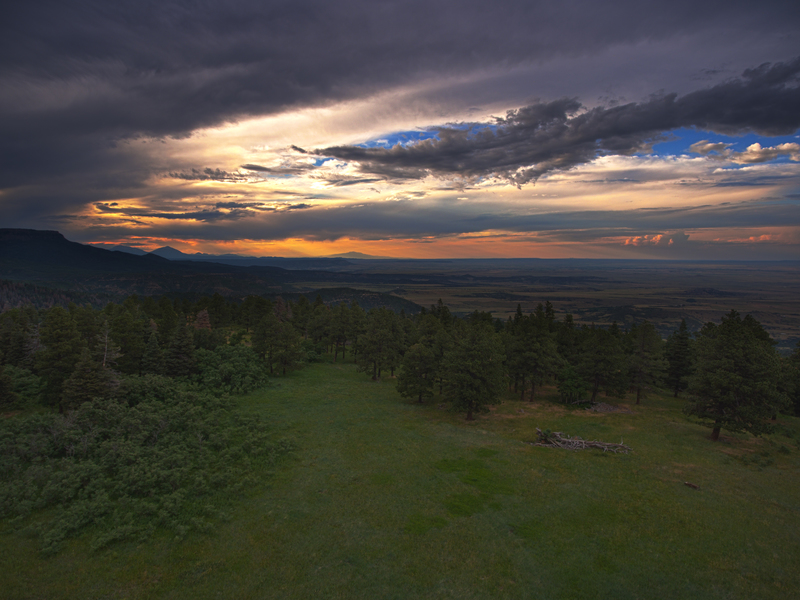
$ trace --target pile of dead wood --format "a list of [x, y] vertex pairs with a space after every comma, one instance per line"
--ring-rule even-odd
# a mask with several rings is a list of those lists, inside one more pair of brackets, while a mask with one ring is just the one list
[[616, 453], [628, 453], [632, 449], [622, 443], [617, 444], [605, 442], [585, 440], [577, 436], [571, 437], [559, 432], [542, 431], [536, 427], [537, 434], [537, 438], [535, 442], [527, 442], [537, 446], [554, 447], [572, 450], [581, 450], [590, 448], [599, 449]]

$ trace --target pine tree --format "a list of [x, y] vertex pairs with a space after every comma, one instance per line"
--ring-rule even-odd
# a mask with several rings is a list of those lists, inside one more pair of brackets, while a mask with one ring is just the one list
[[433, 348], [420, 343], [412, 345], [405, 353], [402, 362], [402, 367], [398, 377], [398, 391], [403, 397], [416, 398], [419, 403], [433, 397], [434, 382], [437, 371], [437, 366]]
[[[301, 350], [301, 337], [289, 322], [285, 321], [278, 321], [275, 333], [275, 337], [273, 345], [273, 359], [284, 376], [288, 370], [293, 369], [299, 365], [303, 358], [303, 354]], [[272, 369], [270, 365], [270, 373]]]
[[685, 319], [682, 319], [679, 329], [669, 336], [666, 347], [666, 356], [668, 363], [666, 378], [666, 383], [670, 390], [674, 391], [674, 397], [677, 398], [679, 393], [687, 388], [688, 384], [688, 379], [692, 371], [692, 356], [691, 341]]
[[141, 361], [149, 331], [149, 322], [134, 303], [129, 302], [129, 297], [122, 306], [110, 305], [103, 310], [108, 316], [111, 329], [111, 336], [114, 342], [119, 346], [121, 354], [117, 362], [120, 371], [129, 374], [136, 374], [140, 373]]
[[454, 347], [445, 354], [443, 368], [446, 374], [445, 387], [446, 397], [453, 402], [453, 408], [467, 412], [466, 420], [474, 420], [474, 413], [487, 410], [487, 405], [496, 403], [503, 389], [503, 350], [499, 336], [490, 326], [467, 326], [456, 334]]
[[590, 384], [592, 391], [591, 402], [595, 402], [599, 390], [603, 388], [609, 393], [624, 393], [624, 384], [626, 369], [626, 362], [619, 338], [610, 331], [593, 326], [583, 328], [580, 333], [581, 340], [577, 356], [577, 368], [582, 377]]
[[113, 369], [121, 355], [121, 349], [114, 341], [112, 337], [110, 324], [106, 318], [102, 318], [96, 338], [95, 345], [96, 349], [95, 352], [98, 361], [103, 368], [109, 369]]
[[176, 331], [164, 355], [164, 372], [167, 376], [174, 377], [188, 376], [194, 372], [194, 343], [191, 329], [186, 326], [182, 326]]
[[160, 346], [157, 332], [154, 329], [150, 334], [148, 340], [142, 359], [141, 368], [142, 374], [159, 374], [163, 372], [163, 353]]
[[64, 381], [60, 407], [61, 411], [72, 410], [77, 408], [84, 402], [95, 399], [110, 397], [117, 382], [110, 371], [101, 367], [97, 362], [92, 359], [89, 349], [84, 346], [79, 360], [69, 378]]
[[522, 378], [521, 400], [524, 400], [526, 377], [531, 383], [530, 401], [533, 401], [537, 384], [542, 385], [547, 378], [554, 374], [562, 362], [558, 354], [556, 341], [549, 328], [549, 322], [540, 303], [535, 313], [523, 318], [516, 324], [514, 332], [515, 343], [512, 345], [514, 369]]
[[786, 370], [787, 387], [790, 394], [790, 402], [796, 416], [800, 416], [800, 344], [798, 344], [790, 356], [785, 362]]
[[37, 373], [45, 379], [46, 385], [44, 396], [47, 403], [56, 405], [60, 400], [64, 381], [70, 376], [81, 355], [82, 345], [80, 335], [70, 313], [57, 305], [48, 311], [41, 328], [39, 337], [42, 348], [35, 356]]
[[5, 372], [5, 366], [0, 359], [0, 410], [10, 408], [14, 406], [18, 400], [18, 396], [14, 393], [11, 378], [9, 374]]
[[252, 337], [252, 348], [269, 366], [270, 374], [274, 374], [274, 369], [276, 349], [276, 342], [278, 335], [279, 322], [273, 311], [264, 316], [256, 327]]
[[370, 372], [373, 380], [379, 379], [382, 370], [398, 366], [402, 350], [399, 327], [397, 323], [397, 316], [391, 311], [383, 307], [378, 307], [368, 312], [365, 332], [358, 337], [357, 344], [358, 348], [357, 363], [362, 371]]
[[640, 325], [633, 326], [627, 336], [632, 350], [629, 359], [629, 369], [631, 385], [636, 388], [636, 404], [640, 404], [645, 391], [648, 387], [657, 385], [660, 381], [666, 368], [666, 363], [663, 357], [663, 342], [659, 333], [650, 322], [646, 321]]
[[718, 326], [709, 322], [701, 329], [696, 342], [696, 370], [690, 381], [689, 391], [693, 396], [685, 409], [687, 413], [694, 415], [712, 429], [712, 440], [717, 441], [722, 428], [736, 432], [746, 431], [756, 435], [769, 431], [771, 427], [769, 420], [777, 411], [787, 405], [787, 399], [779, 389], [780, 373], [780, 360], [770, 336], [756, 320], [749, 315], [743, 319], [736, 311], [731, 311]]

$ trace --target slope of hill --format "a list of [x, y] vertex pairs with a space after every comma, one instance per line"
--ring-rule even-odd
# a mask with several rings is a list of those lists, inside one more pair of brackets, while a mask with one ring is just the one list
[[[70, 242], [60, 232], [16, 229], [0, 229], [0, 279], [39, 286], [39, 294], [46, 288], [50, 289], [46, 296], [53, 296], [55, 303], [62, 303], [68, 295], [55, 293], [67, 291], [70, 300], [95, 302], [89, 297], [118, 298], [131, 294], [204, 296], [218, 293], [227, 297], [243, 297], [249, 295], [280, 295], [308, 293], [310, 281], [320, 284], [348, 285], [353, 282], [369, 287], [382, 281], [386, 276], [352, 274], [310, 269], [306, 259], [278, 259], [305, 266], [291, 270], [276, 266], [220, 263], [203, 260], [170, 260], [152, 253], [143, 256]], [[415, 313], [420, 309], [416, 304], [390, 295], [350, 289], [327, 302], [349, 301], [356, 299], [367, 308], [379, 305]], [[7, 285], [8, 297], [3, 302], [15, 307], [21, 297], [32, 293], [30, 288]], [[307, 259], [325, 261], [329, 264], [348, 264], [344, 259]], [[172, 256], [187, 256], [173, 249]], [[323, 294], [328, 297], [330, 292], [323, 290]], [[363, 296], [360, 301], [355, 297], [359, 294]]]

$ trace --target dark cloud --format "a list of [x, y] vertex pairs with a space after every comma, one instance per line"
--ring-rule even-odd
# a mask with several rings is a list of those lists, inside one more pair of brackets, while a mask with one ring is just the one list
[[740, 78], [681, 96], [669, 94], [654, 98], [647, 102], [585, 110], [577, 99], [569, 98], [534, 104], [512, 111], [488, 125], [472, 124], [434, 129], [437, 137], [404, 145], [398, 144], [390, 148], [347, 146], [318, 149], [315, 154], [358, 163], [362, 171], [391, 178], [419, 179], [428, 176], [469, 178], [500, 177], [518, 185], [528, 183], [551, 171], [568, 169], [591, 161], [600, 155], [631, 155], [644, 149], [664, 132], [684, 127], [691, 127], [730, 135], [754, 132], [764, 135], [787, 135], [800, 128], [800, 57], [792, 61], [745, 70]]
[[[685, 241], [678, 233], [700, 229], [733, 229], [768, 227], [800, 227], [800, 203], [795, 199], [770, 199], [714, 205], [623, 210], [556, 211], [536, 214], [521, 214], [504, 211], [491, 203], [462, 202], [452, 199], [422, 204], [409, 200], [329, 207], [296, 205], [272, 212], [233, 217], [238, 219], [234, 229], [225, 222], [232, 219], [229, 215], [207, 210], [165, 216], [161, 213], [127, 212], [130, 217], [162, 217], [171, 222], [148, 224], [148, 236], [218, 240], [280, 240], [299, 238], [320, 241], [331, 241], [345, 238], [373, 240], [437, 238], [490, 231], [506, 234], [528, 235], [532, 239], [556, 242], [601, 242], [606, 238], [640, 238], [639, 247], [652, 246], [655, 237], [661, 235], [662, 246], [673, 239], [672, 247]], [[110, 227], [101, 239], [114, 239], [119, 232]]]
[[[181, 162], [164, 165], [164, 152], [154, 151], [166, 138], [191, 136], [200, 127], [218, 126], [241, 119], [413, 89], [448, 81], [445, 92], [419, 92], [421, 114], [431, 114], [431, 97], [445, 110], [450, 106], [520, 106], [535, 93], [547, 99], [580, 94], [582, 103], [592, 103], [582, 90], [559, 91], [565, 78], [582, 81], [584, 77], [560, 71], [561, 65], [578, 62], [601, 64], [600, 88], [621, 79], [636, 80], [653, 65], [634, 56], [637, 48], [648, 46], [675, 63], [675, 74], [652, 87], [684, 91], [671, 83], [691, 72], [719, 81], [720, 69], [741, 68], [744, 53], [755, 52], [763, 60], [781, 60], [796, 53], [800, 11], [786, 1], [678, 0], [669, 3], [629, 0], [600, 3], [587, 0], [515, 0], [444, 2], [413, 0], [377, 3], [372, 0], [233, 0], [221, 4], [160, 0], [43, 0], [8, 4], [0, 21], [0, 221], [5, 226], [85, 228], [84, 208], [100, 202], [107, 222], [116, 216], [119, 227], [87, 229], [87, 235], [128, 235], [127, 224], [158, 217], [158, 225], [147, 231], [212, 239], [279, 239], [304, 232], [315, 238], [417, 236], [477, 231], [484, 227], [567, 228], [568, 215], [518, 219], [489, 205], [460, 217], [444, 206], [435, 208], [400, 203], [333, 210], [304, 203], [325, 196], [300, 190], [274, 192], [242, 190], [232, 202], [219, 202], [245, 174]], [[378, 150], [360, 157], [366, 173], [359, 177], [331, 177], [331, 187], [442, 174], [455, 181], [449, 189], [468, 189], [472, 179], [497, 174], [521, 184], [552, 168], [568, 168], [604, 152], [628, 154], [662, 131], [687, 122], [721, 131], [755, 130], [768, 133], [782, 129], [797, 111], [794, 63], [785, 63], [785, 73], [774, 67], [753, 69], [740, 78], [694, 94], [668, 95], [639, 104], [621, 104], [620, 97], [641, 98], [628, 89], [607, 92], [613, 107], [584, 111], [574, 99], [544, 102], [510, 113], [487, 128], [466, 132], [454, 127], [439, 130], [439, 139], [407, 147], [404, 153]], [[513, 103], [493, 82], [515, 77], [516, 69], [528, 69], [545, 64], [548, 81], [527, 81], [516, 90]], [[299, 175], [315, 169], [314, 165], [288, 163], [270, 167], [246, 163], [240, 169], [266, 177]], [[195, 190], [179, 181], [204, 181], [202, 199], [188, 198]], [[164, 171], [173, 171], [173, 186], [152, 184]], [[712, 49], [731, 64], [705, 58], [702, 49]], [[146, 209], [125, 209], [133, 197]], [[630, 63], [619, 63], [620, 55], [633, 56]], [[684, 49], [687, 38], [693, 39], [692, 52]]]
[[192, 168], [190, 172], [169, 173], [169, 177], [182, 180], [195, 181], [212, 180], [217, 181], [232, 182], [245, 181], [246, 178], [239, 174], [217, 169], [207, 168], [202, 169]]
[[241, 168], [246, 170], [278, 176], [289, 175], [299, 175], [316, 168], [316, 166], [311, 164], [298, 164], [286, 165], [279, 167], [268, 167], [252, 164], [241, 165]]
[[[260, 203], [245, 203], [233, 201], [227, 202], [217, 202], [214, 206], [219, 209], [242, 209], [265, 210], [269, 211], [275, 209], [272, 207], [267, 207]], [[117, 204], [115, 202], [112, 206]]]
[[[769, 36], [789, 47], [800, 22], [800, 11], [787, 9], [787, 2], [762, 0], [756, 8], [742, 0], [675, 0], [669, 3], [622, 0], [601, 4], [585, 0], [568, 0], [558, 3], [526, 0], [466, 1], [457, 3], [410, 0], [377, 4], [371, 0], [235, 0], [223, 3], [191, 3], [163, 0], [120, 0], [110, 3], [97, 0], [44, 0], [5, 7], [0, 33], [0, 164], [13, 164], [20, 175], [38, 172], [47, 154], [58, 162], [91, 159], [103, 145], [138, 136], [186, 136], [196, 129], [301, 106], [319, 105], [359, 97], [409, 82], [535, 62], [557, 57], [595, 54], [611, 47], [718, 32]], [[0, 180], [13, 174], [11, 167], [0, 170]]]

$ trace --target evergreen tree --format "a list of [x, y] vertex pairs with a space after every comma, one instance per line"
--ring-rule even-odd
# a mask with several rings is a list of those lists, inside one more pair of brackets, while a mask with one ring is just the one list
[[580, 330], [576, 327], [572, 314], [567, 313], [564, 318], [564, 321], [555, 323], [556, 338], [558, 353], [564, 360], [571, 364], [577, 364], [578, 360]]
[[679, 393], [687, 388], [688, 384], [688, 379], [692, 371], [692, 353], [690, 336], [688, 330], [685, 319], [682, 319], [678, 330], [669, 336], [666, 347], [666, 356], [668, 363], [666, 378], [666, 383], [670, 390], [674, 391], [674, 397], [677, 398]]
[[582, 400], [589, 387], [585, 380], [583, 379], [575, 368], [568, 364], [558, 372], [558, 390], [561, 401], [565, 403], [576, 403]]
[[264, 316], [255, 329], [252, 338], [252, 348], [269, 366], [270, 374], [274, 374], [274, 370], [276, 347], [276, 340], [278, 336], [278, 330], [279, 322], [273, 311]]
[[453, 323], [454, 319], [448, 307], [447, 307], [440, 298], [436, 304], [431, 306], [430, 313], [437, 319], [438, 319], [446, 330], [450, 329]]
[[117, 362], [118, 367], [121, 372], [128, 374], [136, 374], [140, 373], [141, 361], [149, 332], [148, 322], [135, 303], [130, 302], [128, 298], [122, 306], [108, 305], [104, 310], [109, 320], [111, 331], [111, 339], [119, 346], [121, 354]]
[[358, 348], [357, 363], [362, 371], [371, 372], [372, 380], [378, 380], [383, 369], [390, 369], [398, 365], [401, 349], [400, 331], [395, 313], [383, 307], [372, 309], [368, 312], [365, 332], [357, 339]]
[[455, 409], [465, 411], [467, 420], [473, 420], [475, 412], [487, 411], [487, 405], [496, 403], [503, 389], [503, 350], [499, 335], [490, 327], [482, 325], [473, 327], [467, 326], [456, 334], [454, 347], [444, 355], [443, 368], [446, 374], [445, 389], [446, 397], [452, 402]]
[[320, 349], [321, 352], [326, 352], [331, 340], [331, 309], [321, 302], [321, 298], [318, 294], [317, 298], [320, 302], [315, 302], [311, 314], [307, 327], [308, 335]]
[[304, 339], [307, 335], [308, 324], [312, 314], [313, 309], [311, 304], [305, 296], [300, 296], [297, 303], [292, 306], [292, 313], [293, 317], [292, 322], [296, 330]]
[[354, 342], [365, 332], [366, 328], [367, 315], [363, 308], [360, 307], [354, 299], [350, 305], [350, 310], [348, 339], [352, 342], [351, 352], [355, 361], [356, 357], [355, 354], [357, 351], [357, 344]]
[[98, 318], [98, 312], [88, 306], [80, 307], [71, 302], [68, 307], [69, 312], [72, 318], [75, 322], [84, 344], [92, 351], [96, 349], [103, 319]]
[[20, 308], [15, 308], [0, 314], [0, 348], [3, 363], [21, 367], [30, 365], [30, 351], [32, 347], [31, 341], [36, 336], [38, 346], [38, 333], [37, 329], [38, 315], [36, 309], [31, 306]]
[[0, 360], [0, 410], [8, 409], [14, 406], [18, 400], [18, 396], [13, 390], [13, 383], [10, 375], [6, 371], [5, 366]]
[[194, 342], [191, 328], [184, 325], [176, 331], [164, 355], [164, 373], [170, 377], [182, 377], [191, 375], [194, 371]]
[[[278, 321], [275, 331], [275, 337], [273, 345], [273, 359], [284, 376], [288, 370], [295, 368], [302, 363], [303, 355], [301, 348], [301, 338], [292, 325], [286, 321]], [[272, 372], [272, 367], [270, 364], [270, 372]]]
[[77, 408], [84, 402], [100, 398], [109, 398], [118, 382], [110, 371], [101, 367], [97, 362], [92, 359], [91, 353], [88, 348], [84, 346], [79, 360], [69, 378], [64, 381], [60, 407], [61, 411], [72, 410]]
[[524, 400], [526, 377], [531, 382], [530, 401], [533, 401], [537, 384], [541, 385], [549, 377], [555, 373], [561, 363], [555, 339], [549, 328], [549, 322], [540, 303], [535, 313], [521, 319], [515, 326], [514, 334], [515, 342], [512, 347], [515, 354], [513, 361], [514, 369], [522, 376], [521, 399]]
[[99, 330], [96, 335], [95, 352], [98, 361], [103, 368], [112, 369], [116, 366], [117, 362], [121, 355], [121, 349], [114, 341], [112, 337], [110, 324], [107, 319], [103, 316], [100, 321]]
[[666, 367], [666, 363], [663, 357], [663, 342], [659, 333], [650, 322], [646, 321], [640, 325], [633, 326], [627, 337], [631, 346], [631, 354], [629, 358], [629, 369], [631, 385], [636, 388], [636, 404], [640, 404], [641, 400], [644, 396], [644, 392], [648, 387], [657, 385], [661, 380]]
[[153, 330], [150, 334], [148, 340], [142, 359], [141, 368], [142, 374], [159, 374], [163, 372], [163, 353], [160, 346], [157, 331]]
[[180, 320], [173, 303], [166, 296], [162, 296], [158, 302], [158, 308], [156, 322], [159, 334], [160, 340], [169, 340], [179, 326]]
[[693, 396], [686, 408], [686, 412], [696, 416], [713, 430], [711, 439], [717, 441], [722, 428], [732, 431], [746, 431], [756, 435], [769, 431], [771, 427], [768, 421], [779, 409], [784, 407], [787, 399], [781, 392], [778, 385], [780, 378], [780, 360], [769, 335], [758, 322], [749, 315], [743, 319], [733, 309], [718, 326], [709, 322], [700, 330], [696, 343], [696, 370], [690, 381], [689, 391]]
[[796, 416], [800, 416], [800, 344], [798, 344], [790, 356], [785, 362], [786, 368], [787, 387], [789, 391], [791, 405]]
[[626, 367], [626, 363], [620, 340], [612, 331], [593, 326], [583, 328], [580, 333], [581, 340], [577, 357], [577, 368], [582, 377], [590, 384], [592, 392], [591, 402], [595, 402], [599, 389], [604, 388], [606, 392], [620, 395], [624, 394], [624, 386]]
[[248, 295], [242, 303], [241, 312], [241, 323], [245, 328], [246, 332], [252, 332], [264, 316], [272, 310], [272, 303], [269, 301], [259, 296]]
[[351, 316], [351, 312], [347, 304], [342, 303], [333, 308], [330, 327], [331, 338], [334, 344], [334, 363], [337, 362], [339, 352], [341, 348], [342, 358], [344, 359], [346, 345], [351, 328], [350, 324]]
[[60, 400], [64, 381], [70, 376], [81, 355], [82, 345], [81, 338], [73, 319], [67, 311], [57, 305], [49, 310], [46, 315], [40, 331], [40, 340], [42, 348], [35, 356], [37, 373], [46, 380], [46, 387], [44, 392], [45, 402], [52, 405], [57, 405]]
[[432, 347], [419, 343], [411, 346], [405, 353], [403, 357], [401, 370], [398, 376], [398, 391], [403, 397], [416, 398], [419, 403], [433, 397], [433, 390], [437, 367], [435, 356]]

